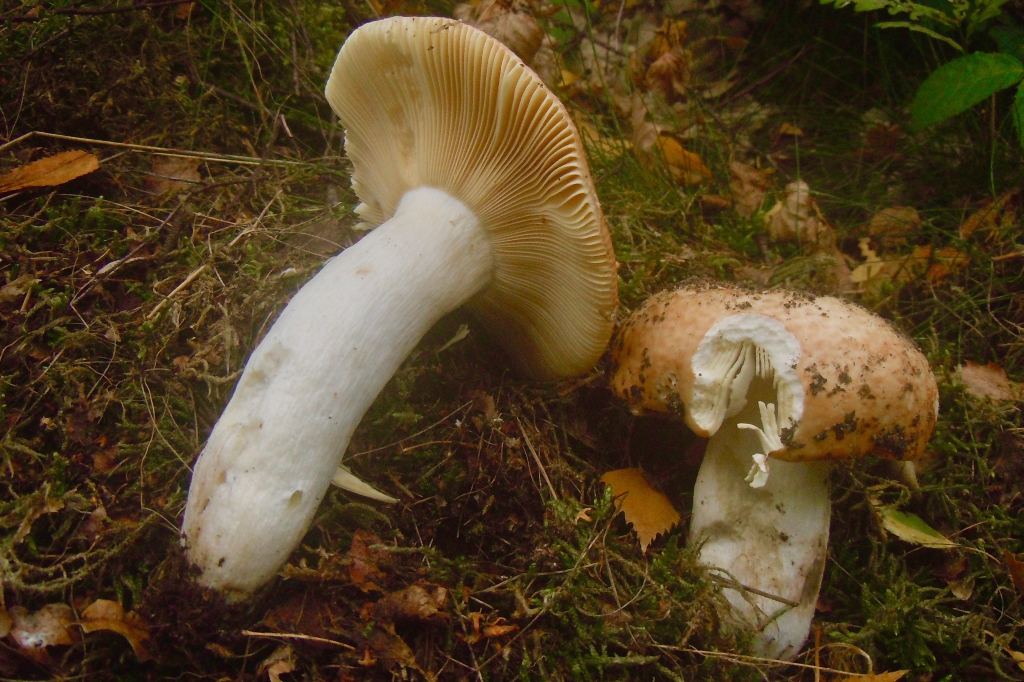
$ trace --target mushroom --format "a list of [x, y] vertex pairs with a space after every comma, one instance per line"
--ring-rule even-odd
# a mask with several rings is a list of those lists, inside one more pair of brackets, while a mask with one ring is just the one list
[[352, 33], [341, 49], [326, 87], [327, 98], [345, 128], [354, 189], [361, 202], [354, 211], [374, 230], [334, 258], [294, 296], [250, 358], [232, 396], [195, 465], [182, 531], [188, 557], [202, 571], [198, 581], [233, 600], [243, 598], [270, 580], [304, 536], [332, 478], [353, 489], [361, 482], [339, 465], [351, 435], [369, 405], [423, 335], [443, 315], [466, 304], [505, 348], [520, 371], [540, 381], [582, 374], [600, 358], [611, 335], [617, 303], [616, 262], [579, 137], [564, 106], [510, 50], [480, 31], [449, 19], [395, 17], [367, 24]]
[[628, 401], [635, 413], [651, 409], [681, 416], [697, 435], [710, 439], [695, 485], [689, 542], [700, 544], [700, 561], [721, 575], [734, 614], [756, 632], [754, 645], [760, 655], [783, 660], [796, 656], [808, 634], [823, 574], [829, 530], [829, 460], [874, 455], [912, 461], [921, 455], [938, 417], [938, 388], [923, 353], [881, 318], [860, 307], [836, 298], [781, 291], [755, 291], [701, 282], [652, 297], [628, 318], [613, 345], [613, 389]]

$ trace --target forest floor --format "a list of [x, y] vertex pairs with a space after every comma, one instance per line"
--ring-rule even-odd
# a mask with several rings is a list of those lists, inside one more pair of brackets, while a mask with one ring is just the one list
[[[360, 239], [341, 131], [322, 93], [338, 47], [355, 27], [382, 15], [456, 13], [446, 0], [95, 2], [5, 3], [0, 10], [0, 175], [63, 152], [82, 150], [76, 170], [50, 186], [21, 187], [0, 176], [0, 488], [0, 679], [847, 680], [1024, 679], [1024, 273], [1021, 153], [1002, 97], [937, 126], [909, 133], [907, 104], [928, 71], [953, 55], [924, 35], [874, 26], [883, 17], [793, 1], [569, 2], [536, 12], [549, 38], [536, 66], [577, 119], [619, 262], [620, 321], [650, 295], [695, 277], [847, 296], [881, 315], [920, 345], [940, 385], [940, 420], [914, 483], [890, 462], [874, 458], [834, 466], [830, 549], [811, 638], [795, 662], [781, 663], [750, 657], [750, 635], [729, 622], [720, 587], [686, 544], [687, 517], [703, 442], [680, 423], [634, 415], [607, 387], [605, 364], [576, 379], [541, 386], [520, 378], [474, 317], [456, 311], [428, 333], [363, 418], [345, 457], [354, 472], [400, 501], [388, 506], [331, 489], [307, 537], [275, 581], [247, 604], [230, 606], [195, 586], [178, 543], [192, 465], [254, 347], [288, 300], [330, 255]], [[684, 516], [644, 553], [599, 478], [608, 470], [639, 466]], [[898, 520], [918, 519], [945, 547], [926, 546]]]

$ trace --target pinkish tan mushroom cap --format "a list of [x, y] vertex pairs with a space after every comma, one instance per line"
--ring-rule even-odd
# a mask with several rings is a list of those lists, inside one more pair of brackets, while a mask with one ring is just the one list
[[762, 399], [762, 441], [767, 436], [770, 457], [790, 461], [858, 457], [870, 454], [911, 461], [921, 455], [935, 425], [938, 408], [937, 386], [924, 354], [883, 319], [861, 307], [836, 298], [781, 291], [755, 291], [703, 282], [653, 296], [627, 319], [613, 345], [613, 388], [635, 408], [680, 413], [695, 432], [706, 437], [714, 435], [725, 419], [738, 414], [752, 398]]
[[585, 372], [601, 357], [612, 332], [617, 301], [616, 261], [578, 134], [562, 103], [512, 51], [480, 30], [450, 19], [396, 17], [365, 24], [350, 35], [339, 54], [326, 89], [327, 98], [346, 129], [346, 151], [353, 164], [352, 184], [362, 203], [356, 210], [369, 225], [377, 225], [391, 218], [405, 193], [420, 186], [439, 189], [468, 206], [488, 234], [494, 257], [493, 282], [468, 303], [529, 375], [546, 380]]

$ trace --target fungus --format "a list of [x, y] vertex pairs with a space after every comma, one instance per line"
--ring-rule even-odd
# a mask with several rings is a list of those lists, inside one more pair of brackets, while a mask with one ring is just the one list
[[333, 259], [295, 295], [249, 359], [233, 395], [197, 461], [189, 493], [182, 532], [189, 559], [201, 569], [200, 582], [234, 599], [243, 598], [271, 579], [303, 537], [333, 477], [347, 487], [359, 487], [358, 479], [339, 466], [350, 436], [367, 408], [425, 332], [443, 315], [465, 304], [491, 331], [523, 373], [541, 381], [582, 374], [599, 359], [611, 334], [617, 299], [614, 255], [578, 135], [564, 106], [512, 52], [482, 32], [450, 19], [391, 18], [363, 25], [351, 34], [338, 55], [326, 88], [327, 98], [346, 130], [346, 152], [353, 165], [352, 184], [361, 202], [355, 211], [374, 230]]
[[878, 316], [844, 300], [780, 291], [761, 292], [701, 283], [654, 296], [629, 317], [613, 345], [613, 387], [635, 410], [677, 411], [681, 401], [687, 423], [699, 436], [710, 438], [695, 486], [689, 541], [700, 544], [700, 560], [725, 578], [725, 594], [738, 618], [756, 631], [755, 647], [762, 656], [789, 660], [797, 654], [809, 631], [824, 570], [831, 508], [828, 488], [829, 460], [875, 455], [910, 461], [920, 456], [937, 420], [937, 386], [924, 355]]

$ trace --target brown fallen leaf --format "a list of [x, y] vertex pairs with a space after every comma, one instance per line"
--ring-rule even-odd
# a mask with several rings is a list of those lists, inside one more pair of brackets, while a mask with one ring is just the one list
[[656, 145], [674, 181], [690, 186], [699, 184], [714, 177], [697, 153], [688, 151], [675, 138], [668, 135], [659, 135]]
[[29, 274], [24, 274], [0, 287], [0, 303], [15, 300], [24, 299], [25, 294], [29, 292], [32, 286], [41, 280]]
[[1024, 394], [1024, 386], [1009, 379], [1004, 368], [994, 363], [989, 363], [983, 366], [968, 360], [964, 364], [957, 368], [957, 374], [967, 387], [967, 392], [979, 398], [986, 398], [997, 401], [1006, 401], [1018, 399]]
[[151, 174], [146, 177], [145, 183], [146, 189], [155, 194], [178, 193], [188, 189], [193, 185], [201, 183], [201, 178], [198, 170], [201, 163], [200, 159], [171, 157], [157, 157], [152, 163]]
[[12, 621], [9, 635], [25, 654], [37, 660], [44, 659], [46, 647], [61, 645], [71, 645], [76, 639], [75, 634], [70, 628], [74, 621], [74, 615], [71, 607], [65, 604], [49, 604], [32, 613], [20, 606], [14, 606], [9, 609], [9, 615]]
[[961, 225], [959, 230], [961, 238], [966, 239], [978, 232], [989, 233], [996, 231], [1001, 226], [1015, 223], [1017, 217], [1013, 206], [1014, 200], [1019, 193], [1019, 189], [1013, 189], [1003, 194], [994, 201], [990, 198], [976, 211], [967, 218]]
[[389, 594], [374, 605], [371, 612], [375, 621], [386, 623], [393, 623], [397, 621], [443, 621], [448, 619], [448, 615], [441, 610], [447, 600], [447, 591], [445, 587], [424, 583], [416, 583], [402, 590]]
[[50, 187], [60, 185], [97, 170], [99, 166], [98, 158], [94, 155], [81, 150], [73, 150], [44, 158], [13, 170], [0, 178], [0, 193], [19, 191], [31, 187]]
[[3, 604], [0, 604], [0, 639], [7, 637], [10, 632], [13, 625], [13, 621], [6, 608]]
[[270, 682], [282, 682], [280, 675], [293, 672], [296, 668], [296, 660], [294, 652], [290, 645], [285, 644], [280, 646], [269, 656], [261, 662], [257, 674], [267, 673]]
[[623, 514], [627, 522], [631, 524], [641, 544], [641, 549], [645, 552], [656, 536], [669, 530], [679, 522], [681, 517], [667, 497], [662, 493], [652, 488], [640, 468], [629, 468], [607, 472], [599, 479], [610, 487], [618, 508]]
[[365, 593], [372, 590], [383, 591], [377, 583], [383, 581], [386, 576], [377, 564], [388, 557], [385, 551], [369, 549], [370, 545], [379, 544], [381, 539], [366, 530], [359, 529], [354, 533], [351, 546], [347, 555], [352, 561], [348, 569], [350, 580]]
[[1018, 595], [1024, 597], [1024, 561], [1020, 561], [1015, 555], [1009, 552], [1004, 552], [1003, 556], [1003, 560]]
[[896, 682], [906, 676], [910, 672], [907, 670], [896, 671], [880, 673], [870, 673], [866, 675], [855, 675], [839, 679], [835, 682]]
[[882, 246], [882, 250], [890, 250], [903, 247], [906, 243], [906, 237], [919, 229], [922, 223], [920, 216], [915, 208], [907, 206], [896, 206], [883, 209], [871, 217], [868, 224], [868, 234], [877, 239]]
[[759, 210], [764, 200], [766, 192], [774, 183], [775, 168], [761, 169], [734, 160], [730, 165], [730, 191], [732, 195], [736, 212], [742, 217], [749, 219]]
[[532, 65], [535, 57], [540, 49], [545, 34], [543, 29], [531, 13], [529, 4], [522, 0], [482, 0], [478, 3], [466, 3], [455, 6], [453, 13], [454, 17], [492, 36], [508, 47], [528, 65]]
[[795, 242], [801, 244], [808, 244], [816, 242], [827, 232], [832, 232], [813, 198], [808, 184], [801, 180], [786, 185], [783, 196], [765, 215], [765, 223], [771, 240], [777, 242]]
[[786, 136], [793, 137], [801, 137], [805, 134], [800, 128], [788, 122], [784, 122], [780, 126], [776, 134], [780, 137]]
[[149, 637], [149, 628], [147, 623], [139, 616], [133, 612], [126, 613], [120, 603], [110, 600], [100, 599], [95, 601], [81, 613], [81, 619], [76, 623], [86, 634], [97, 631], [107, 631], [114, 632], [124, 637], [129, 643], [140, 661], [145, 661], [151, 658], [143, 644]]

